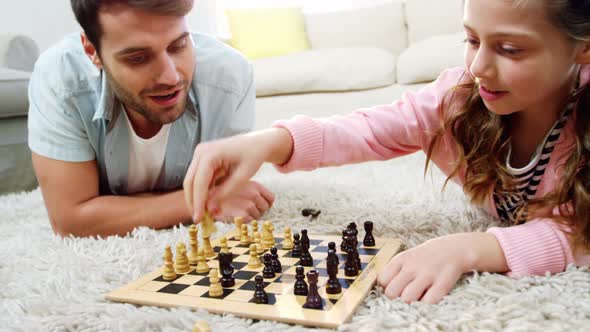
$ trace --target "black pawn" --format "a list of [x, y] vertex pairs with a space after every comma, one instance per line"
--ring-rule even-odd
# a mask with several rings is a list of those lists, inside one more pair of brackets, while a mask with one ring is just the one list
[[298, 234], [294, 234], [293, 237], [294, 238], [293, 243], [293, 247], [291, 251], [291, 257], [295, 257], [296, 258], [301, 257], [301, 250], [300, 235]]
[[263, 276], [266, 279], [275, 277], [275, 272], [272, 266], [272, 259], [270, 254], [266, 253], [263, 257], [264, 257], [264, 261]]
[[312, 309], [319, 309], [323, 307], [322, 299], [319, 294], [318, 289], [318, 278], [319, 274], [317, 270], [312, 270], [307, 273], [307, 277], [309, 285], [309, 290], [304, 307]]
[[233, 277], [234, 269], [233, 264], [232, 266], [233, 254], [231, 253], [218, 253], [219, 261], [220, 272], [222, 276], [221, 280], [221, 284], [223, 288], [233, 287], [235, 284], [235, 278]]
[[356, 247], [358, 246], [358, 231], [356, 223], [352, 222], [350, 224], [349, 222], [348, 229], [351, 231], [352, 237], [354, 240], [352, 243], [353, 246]]
[[255, 278], [255, 285], [254, 302], [258, 304], [268, 304], [269, 300], [268, 301], [268, 296], [264, 289], [263, 278], [262, 276], [258, 275]]
[[371, 247], [375, 246], [375, 239], [372, 233], [373, 231], [373, 225], [372, 221], [366, 221], [364, 222], [365, 236], [363, 242], [363, 246]]
[[278, 258], [277, 249], [276, 247], [272, 247], [270, 250], [271, 254], [271, 266], [272, 266], [275, 273], [281, 273], [282, 271], [282, 267], [280, 262]]
[[310, 240], [308, 236], [307, 231], [308, 230], [304, 229], [302, 230], [301, 231], [301, 245], [302, 249], [305, 248], [309, 249], [310, 247]]
[[347, 252], [347, 257], [345, 265], [345, 276], [350, 276], [348, 277], [357, 276], [359, 272], [359, 270], [357, 262], [355, 255], [355, 248], [352, 244], [353, 240], [352, 236], [350, 234], [350, 230], [346, 232], [348, 233], [346, 237], [347, 247], [348, 251]]
[[310, 249], [303, 246], [302, 245], [302, 250], [299, 264], [303, 266], [307, 266], [309, 267], [313, 266], [313, 258], [310, 253], [309, 250]]
[[345, 229], [343, 230], [342, 231], [342, 241], [340, 247], [341, 251], [343, 252], [347, 252], [346, 243], [346, 229]]
[[296, 277], [295, 275], [296, 280], [294, 286], [294, 294], [296, 295], [300, 295], [304, 296], [308, 294], [308, 286], [304, 279], [305, 279], [304, 272], [304, 268], [301, 266], [297, 266], [296, 269]]
[[329, 245], [328, 254], [326, 259], [327, 265], [327, 271], [329, 278], [326, 285], [326, 293], [331, 294], [338, 294], [342, 292], [342, 287], [337, 277], [339, 262], [338, 256], [336, 255], [335, 246], [335, 242], [330, 242]]

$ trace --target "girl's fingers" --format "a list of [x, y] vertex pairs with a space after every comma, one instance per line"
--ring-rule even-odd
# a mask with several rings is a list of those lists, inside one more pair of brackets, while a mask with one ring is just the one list
[[431, 283], [428, 279], [424, 278], [416, 278], [406, 286], [402, 292], [400, 297], [403, 302], [410, 303], [419, 300], [425, 292], [431, 285]]
[[383, 269], [378, 275], [377, 281], [380, 286], [384, 288], [388, 287], [387, 286], [394, 277], [400, 272], [401, 268], [401, 264], [399, 263], [398, 259], [394, 258], [389, 261]]
[[399, 297], [408, 284], [413, 281], [415, 275], [401, 271], [390, 281], [390, 282], [387, 286], [384, 293], [388, 298], [393, 299]]
[[191, 162], [188, 169], [183, 182], [183, 188], [185, 200], [188, 207], [192, 214], [194, 212], [193, 201], [193, 183], [198, 163], [199, 158], [195, 157]]
[[443, 297], [447, 295], [451, 290], [455, 284], [459, 277], [449, 273], [446, 273], [435, 279], [432, 285], [428, 290], [422, 297], [421, 301], [427, 303], [431, 304], [435, 304], [441, 301]]
[[192, 196], [193, 208], [193, 220], [199, 220], [204, 215], [205, 205], [207, 201], [208, 196], [207, 195], [215, 171], [213, 163], [202, 160], [200, 160], [196, 168], [197, 168], [196, 173], [194, 177], [193, 184]]

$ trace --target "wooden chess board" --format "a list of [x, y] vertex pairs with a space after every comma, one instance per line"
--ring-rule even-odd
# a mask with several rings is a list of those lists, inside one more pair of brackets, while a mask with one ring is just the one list
[[[348, 277], [343, 274], [347, 254], [339, 250], [341, 238], [337, 236], [310, 235], [310, 252], [314, 260], [314, 267], [305, 267], [305, 273], [315, 268], [319, 273], [318, 289], [323, 302], [323, 309], [311, 309], [303, 308], [306, 296], [294, 296], [295, 269], [300, 259], [292, 257], [290, 250], [283, 250], [281, 244], [283, 238], [275, 237], [279, 259], [282, 264], [282, 272], [270, 279], [264, 279], [265, 290], [269, 298], [269, 304], [257, 304], [253, 302], [255, 286], [254, 277], [262, 272], [263, 267], [253, 269], [246, 267], [249, 257], [249, 246], [243, 245], [233, 238], [236, 233], [232, 232], [227, 235], [229, 248], [234, 255], [233, 265], [235, 269], [235, 287], [225, 288], [222, 296], [215, 298], [209, 296], [209, 281], [208, 274], [198, 274], [193, 266], [187, 274], [178, 274], [176, 279], [167, 281], [162, 278], [163, 266], [143, 277], [107, 294], [106, 298], [113, 301], [137, 304], [169, 307], [182, 306], [205, 309], [212, 313], [227, 313], [251, 319], [273, 320], [281, 322], [328, 328], [335, 328], [348, 320], [363, 301], [376, 282], [377, 274], [393, 256], [401, 250], [400, 240], [377, 238], [375, 247], [363, 247], [360, 233], [358, 250], [362, 268], [357, 277]], [[342, 286], [342, 293], [333, 295], [325, 293], [325, 285], [328, 279], [326, 263], [328, 244], [335, 241], [340, 262], [337, 276]], [[208, 260], [208, 265], [212, 268], [219, 268], [219, 262], [216, 256]], [[212, 242], [215, 253], [219, 252], [219, 243], [217, 239]]]

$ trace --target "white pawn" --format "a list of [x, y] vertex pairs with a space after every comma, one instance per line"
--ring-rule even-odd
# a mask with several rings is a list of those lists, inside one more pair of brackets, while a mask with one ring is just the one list
[[292, 249], [293, 247], [293, 243], [291, 231], [290, 227], [286, 226], [288, 227], [285, 227], [284, 236], [284, 240], [282, 243], [282, 249]]
[[220, 253], [230, 253], [227, 241], [227, 238], [224, 236], [220, 238]]
[[222, 295], [223, 295], [223, 289], [219, 281], [219, 278], [217, 269], [213, 268], [210, 272], [209, 278], [210, 282], [209, 292], [209, 296], [214, 297], [218, 297]]
[[248, 227], [245, 223], [243, 226], [242, 224], [242, 229], [241, 233], [240, 242], [241, 245], [247, 245], [251, 243], [251, 241], [248, 235]]
[[177, 273], [185, 273], [189, 272], [190, 268], [188, 258], [186, 252], [186, 248], [184, 243], [180, 241], [177, 245], [176, 250], [176, 260], [174, 266], [175, 269]]
[[258, 255], [256, 247], [256, 244], [251, 244], [250, 247], [250, 257], [248, 263], [248, 268], [250, 268], [254, 269], [259, 268], [262, 264]]
[[208, 236], [204, 237], [203, 238], [203, 249], [204, 255], [206, 258], [210, 258], [215, 256], [215, 253], [213, 249], [211, 244], [210, 237]]
[[243, 222], [243, 218], [241, 217], [235, 217], [234, 219], [234, 223], [236, 227], [236, 235], [234, 236], [234, 240], [240, 240], [242, 228]]
[[175, 279], [177, 275], [176, 274], [173, 265], [173, 259], [172, 255], [171, 248], [170, 246], [166, 246], [164, 256], [163, 256], [165, 267], [164, 266], [163, 279], [166, 280], [171, 280]]
[[252, 231], [252, 233], [250, 233], [250, 238], [252, 239], [254, 238], [254, 234], [258, 232], [258, 222], [257, 220], [253, 220], [251, 223]]
[[256, 246], [256, 250], [258, 255], [261, 255], [264, 251], [262, 244], [261, 245], [261, 240], [260, 233], [256, 232], [258, 233], [254, 233], [254, 243]]
[[197, 263], [198, 239], [197, 237], [198, 231], [198, 230], [197, 226], [193, 224], [189, 228], [189, 238], [190, 238], [189, 242], [191, 250], [189, 254], [188, 255], [189, 264], [195, 266]]
[[197, 260], [198, 262], [196, 268], [196, 272], [200, 274], [206, 273], [209, 272], [210, 268], [207, 264], [203, 249], [199, 247], [197, 254]]

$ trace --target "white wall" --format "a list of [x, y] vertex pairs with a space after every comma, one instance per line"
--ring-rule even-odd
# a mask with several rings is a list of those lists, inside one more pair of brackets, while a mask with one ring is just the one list
[[[0, 11], [0, 34], [21, 34], [26, 35], [34, 39], [38, 44], [41, 50], [44, 50], [59, 40], [66, 34], [72, 32], [80, 31], [81, 29], [77, 23], [71, 9], [69, 0], [22, 0], [18, 1], [10, 1], [11, 5], [3, 4]], [[189, 24], [193, 30], [211, 33], [215, 33], [215, 22], [214, 24], [216, 10], [214, 4], [216, 0], [195, 0], [196, 5], [189, 17]]]

